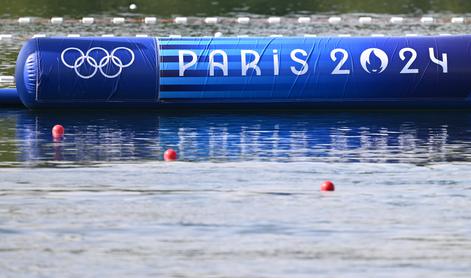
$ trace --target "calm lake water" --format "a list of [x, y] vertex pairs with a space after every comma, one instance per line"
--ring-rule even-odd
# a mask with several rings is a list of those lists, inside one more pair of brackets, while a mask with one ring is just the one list
[[[471, 112], [465, 111], [195, 111], [74, 111], [32, 112], [24, 109], [3, 107], [0, 111], [0, 277], [372, 277], [471, 277]], [[17, 52], [24, 41], [35, 34], [127, 35], [146, 34], [155, 36], [174, 34], [204, 36], [220, 32], [226, 35], [317, 34], [339, 34], [368, 35], [372, 33], [405, 34], [469, 33], [469, 24], [421, 24], [412, 19], [399, 26], [386, 23], [392, 13], [412, 18], [431, 13], [441, 20], [470, 13], [471, 5], [460, 1], [359, 1], [318, 1], [318, 5], [301, 1], [288, 5], [286, 1], [275, 1], [269, 10], [264, 1], [222, 2], [197, 1], [192, 5], [182, 1], [162, 1], [161, 9], [152, 1], [140, 1], [137, 12], [129, 12], [126, 1], [85, 1], [58, 5], [44, 1], [17, 1], [3, 5], [0, 34], [12, 34], [12, 38], [0, 40], [0, 75], [12, 75]], [[127, 23], [119, 26], [108, 23], [109, 16], [141, 17], [147, 15], [170, 17], [178, 14], [192, 16], [188, 25]], [[241, 14], [260, 19], [246, 27], [231, 24], [202, 25], [200, 16], [223, 15], [225, 20]], [[68, 21], [62, 25], [46, 24], [47, 16], [79, 17], [92, 15], [103, 21], [89, 26]], [[296, 24], [298, 14], [309, 14], [325, 23], [306, 25]], [[361, 12], [367, 12], [380, 23], [363, 26], [355, 23]], [[168, 147], [178, 151], [179, 162], [162, 162], [162, 154]], [[51, 135], [52, 125], [63, 124], [67, 132], [62, 140], [54, 140]], [[336, 192], [319, 193], [319, 183], [328, 179], [336, 184]], [[40, 23], [20, 26], [16, 21], [17, 16], [38, 16]], [[328, 15], [340, 13], [345, 20], [341, 25], [330, 25], [324, 22]], [[262, 22], [267, 15], [281, 15], [286, 24], [270, 25]]]

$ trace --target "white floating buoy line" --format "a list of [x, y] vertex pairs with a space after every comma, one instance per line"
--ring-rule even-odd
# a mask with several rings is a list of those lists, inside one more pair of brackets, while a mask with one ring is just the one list
[[155, 17], [145, 17], [144, 19], [144, 23], [147, 24], [156, 24], [157, 22], [157, 18]]
[[307, 24], [311, 22], [311, 18], [309, 17], [299, 17], [298, 20], [297, 20], [299, 24]]
[[174, 22], [177, 24], [187, 24], [187, 17], [175, 17]]
[[268, 23], [271, 24], [277, 24], [281, 23], [281, 18], [279, 17], [269, 17], [267, 20]]
[[361, 24], [370, 24], [372, 22], [372, 18], [370, 17], [359, 17], [358, 22]]
[[32, 22], [32, 19], [29, 17], [21, 17], [18, 19], [18, 23], [21, 24], [28, 24]]
[[[357, 36], [360, 37], [383, 37], [390, 36], [394, 37], [403, 36], [407, 37], [428, 36], [447, 36], [454, 35], [451, 33], [431, 33], [425, 34], [411, 33], [393, 34], [375, 33], [353, 34], [331, 32], [333, 33], [328, 33], [314, 34], [310, 33], [300, 34], [296, 34], [295, 36], [302, 36], [307, 38], [320, 37], [331, 37], [335, 36], [340, 38]], [[10, 42], [15, 43], [27, 40], [31, 38], [60, 37], [78, 38], [82, 36], [82, 34], [73, 33], [69, 34], [55, 34], [37, 33], [28, 35], [22, 34], [0, 34], [0, 44]], [[208, 38], [213, 37], [221, 37], [244, 38], [255, 36], [255, 37], [260, 36], [270, 37], [274, 38], [288, 36], [286, 37], [294, 36], [290, 34], [250, 34], [234, 34], [224, 35], [224, 33], [218, 31], [211, 34], [199, 36], [197, 37], [204, 37]], [[167, 35], [163, 34], [158, 35], [141, 33], [129, 34], [122, 35], [109, 33], [105, 33], [103, 34], [95, 34], [91, 36], [109, 37], [132, 36], [144, 38], [145, 37], [161, 37], [180, 38], [183, 36], [179, 34], [171, 34]], [[86, 36], [90, 36], [88, 33]]]
[[434, 18], [432, 17], [422, 17], [420, 20], [421, 23], [426, 24], [430, 24], [434, 23]]
[[[238, 25], [243, 26], [249, 30], [254, 25], [271, 25], [277, 29], [272, 31], [272, 34], [265, 32], [264, 36], [279, 37], [284, 33], [279, 33], [285, 24], [304, 26], [316, 26], [323, 24], [360, 25], [369, 26], [373, 33], [366, 34], [362, 32], [361, 36], [383, 37], [388, 35], [386, 31], [392, 28], [391, 24], [400, 25], [412, 25], [435, 26], [439, 24], [471, 24], [471, 22], [465, 16], [453, 15], [442, 17], [435, 17], [427, 15], [419, 17], [407, 17], [394, 15], [390, 16], [381, 15], [373, 16], [366, 15], [354, 16], [346, 14], [344, 15], [301, 15], [297, 17], [290, 16], [284, 17], [275, 16], [259, 17], [240, 16], [238, 17], [191, 17], [179, 16], [171, 18], [160, 18], [155, 16], [135, 17], [107, 17], [103, 18], [87, 17], [83, 17], [79, 19], [67, 18], [60, 16], [55, 16], [48, 18], [32, 17], [22, 17], [15, 19], [0, 19], [0, 24], [6, 23], [11, 24], [27, 25], [30, 24], [57, 25], [56, 32], [43, 30], [48, 33], [27, 34], [23, 31], [11, 34], [0, 34], [0, 43], [15, 42], [31, 38], [39, 38], [49, 36], [56, 36], [73, 37], [80, 37], [82, 34], [65, 34], [59, 30], [60, 25], [82, 24], [87, 25], [97, 24], [110, 25], [133, 24], [151, 25], [158, 24], [176, 24], [228, 26]], [[249, 37], [240, 29], [241, 34], [229, 34], [223, 30], [224, 34], [218, 30], [213, 30], [209, 31], [207, 37], [219, 37], [223, 36], [242, 37]], [[135, 33], [129, 35], [139, 37], [150, 37], [154, 35], [145, 33], [150, 31], [146, 29], [139, 30], [137, 28]], [[297, 33], [301, 36], [310, 37], [322, 36], [327, 34], [311, 34], [307, 29]], [[338, 29], [339, 34], [334, 31], [329, 35], [341, 37], [348, 37], [352, 34], [344, 34]], [[89, 31], [87, 35], [95, 35], [105, 37], [112, 37], [117, 35], [111, 33], [97, 34], [90, 34]], [[393, 36], [419, 36], [419, 34], [402, 34], [392, 31]], [[389, 25], [384, 31], [373, 29], [377, 25]], [[428, 31], [421, 31], [423, 35], [431, 34], [433, 30]], [[168, 37], [182, 37], [178, 34], [172, 34]], [[134, 8], [130, 3], [129, 10], [137, 9], [137, 4]], [[434, 35], [451, 35], [447, 33], [438, 33]], [[269, 27], [263, 27], [269, 31]], [[290, 33], [283, 34], [290, 36]], [[258, 34], [251, 34], [252, 37]], [[300, 33], [307, 32], [307, 34]]]
[[250, 18], [248, 17], [241, 17], [237, 18], [237, 23], [242, 24], [248, 24], [250, 22]]
[[93, 24], [95, 20], [94, 19], [93, 17], [83, 17], [81, 20], [82, 23], [85, 24]]
[[333, 16], [334, 17], [330, 17], [328, 20], [328, 23], [333, 24], [337, 24], [341, 22], [342, 20], [342, 18], [341, 17]]
[[451, 23], [456, 24], [463, 24], [465, 22], [464, 17], [454, 17], [451, 19]]
[[114, 24], [121, 24], [125, 23], [125, 18], [121, 17], [116, 17], [112, 18], [111, 22]]
[[394, 16], [390, 18], [389, 22], [393, 24], [398, 24], [403, 23], [404, 20], [403, 17], [398, 17]]
[[11, 34], [0, 34], [0, 40], [2, 41], [11, 40], [13, 37], [13, 35]]
[[50, 20], [51, 24], [62, 24], [63, 22], [63, 18], [61, 17], [52, 17]]
[[297, 24], [338, 24], [344, 22], [351, 24], [358, 24], [362, 25], [369, 24], [383, 24], [387, 23], [394, 24], [464, 24], [468, 23], [465, 16], [456, 16], [444, 18], [437, 18], [430, 16], [423, 16], [419, 18], [415, 18], [411, 17], [407, 19], [401, 16], [389, 16], [391, 17], [381, 16], [376, 17], [368, 16], [357, 16], [355, 21], [350, 20], [356, 18], [349, 15], [342, 16], [340, 15], [335, 15], [327, 17], [322, 15], [314, 16], [284, 17], [272, 16], [264, 18], [257, 17], [253, 18], [246, 16], [236, 17], [232, 18], [228, 17], [203, 17], [205, 18], [179, 16], [172, 18], [160, 18], [153, 16], [148, 16], [141, 18], [137, 18], [131, 17], [127, 18], [123, 17], [104, 18], [84, 17], [80, 19], [67, 19], [57, 16], [48, 19], [33, 17], [21, 17], [16, 20], [21, 25], [36, 23], [43, 24], [53, 24], [58, 25], [66, 23], [69, 24], [77, 23], [86, 24], [116, 24], [131, 23], [152, 24], [165, 23], [186, 24], [199, 24], [202, 22], [206, 24], [240, 24], [259, 23], [278, 24], [286, 22]]
[[11, 84], [15, 83], [15, 79], [14, 76], [0, 75], [0, 83], [3, 84]]
[[218, 22], [218, 18], [216, 17], [208, 17], [204, 19], [204, 22], [207, 24], [217, 24]]

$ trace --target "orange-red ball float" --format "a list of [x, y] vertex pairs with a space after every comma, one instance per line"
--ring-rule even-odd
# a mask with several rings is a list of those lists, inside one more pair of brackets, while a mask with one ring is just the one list
[[55, 138], [59, 138], [64, 136], [65, 129], [64, 128], [62, 125], [56, 124], [58, 125], [55, 125], [52, 129], [52, 136]]
[[330, 181], [325, 181], [321, 184], [320, 189], [322, 191], [334, 191], [335, 189], [334, 183]]
[[177, 155], [176, 151], [172, 149], [169, 149], [165, 151], [163, 157], [165, 161], [175, 161], [177, 159]]

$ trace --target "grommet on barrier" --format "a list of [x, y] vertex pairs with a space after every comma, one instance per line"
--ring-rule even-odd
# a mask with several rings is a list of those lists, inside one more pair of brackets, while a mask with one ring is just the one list
[[61, 17], [52, 17], [50, 20], [51, 24], [62, 24], [63, 22], [63, 18]]
[[83, 24], [93, 24], [94, 22], [94, 18], [92, 17], [83, 17], [81, 21]]
[[136, 10], [137, 9], [137, 5], [133, 3], [129, 5], [129, 9], [132, 10]]
[[174, 19], [174, 23], [179, 24], [187, 24], [187, 17], [177, 17]]
[[298, 19], [298, 23], [301, 24], [306, 24], [310, 23], [311, 19], [310, 17], [299, 17]]
[[114, 18], [110, 21], [114, 24], [121, 24], [125, 23], [125, 18], [121, 17], [116, 17]]
[[281, 22], [281, 18], [279, 17], [269, 17], [267, 20], [268, 23], [271, 24], [279, 24]]
[[360, 17], [358, 20], [359, 23], [362, 24], [370, 24], [372, 22], [372, 18], [370, 17]]
[[147, 24], [155, 24], [157, 21], [156, 17], [145, 17], [144, 19], [144, 23]]
[[217, 24], [218, 22], [218, 18], [216, 17], [208, 17], [204, 19], [204, 22], [207, 24]]
[[237, 17], [237, 22], [240, 24], [248, 24], [250, 22], [250, 18], [248, 17], [239, 17], [238, 19]]
[[31, 18], [29, 17], [21, 17], [18, 19], [18, 23], [21, 24], [28, 24], [32, 22]]
[[328, 20], [329, 23], [332, 24], [337, 24], [341, 22], [342, 20], [342, 18], [340, 17], [330, 17]]
[[399, 24], [403, 22], [403, 18], [401, 17], [391, 17], [390, 19], [390, 23], [395, 24]]

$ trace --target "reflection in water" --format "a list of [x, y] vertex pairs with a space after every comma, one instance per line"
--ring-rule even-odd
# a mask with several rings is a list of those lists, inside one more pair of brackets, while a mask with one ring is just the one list
[[[177, 149], [180, 160], [193, 161], [234, 161], [257, 160], [294, 161], [392, 162], [425, 163], [439, 161], [467, 161], [471, 159], [469, 127], [471, 112], [446, 112], [437, 117], [437, 112], [365, 112], [267, 113], [243, 112], [218, 114], [203, 112], [187, 113], [183, 115], [165, 114], [150, 111], [138, 113], [129, 111], [120, 113], [115, 112], [101, 113], [94, 112], [54, 113], [35, 113], [22, 110], [1, 112], [2, 122], [2, 130], [16, 130], [16, 133], [1, 133], [0, 156], [7, 165], [11, 157], [22, 164], [50, 161], [66, 161], [72, 164], [95, 163], [110, 161], [121, 161], [160, 160], [167, 147]], [[54, 142], [51, 134], [51, 127], [58, 122], [66, 127], [65, 139]]]

